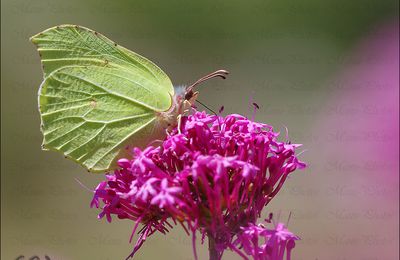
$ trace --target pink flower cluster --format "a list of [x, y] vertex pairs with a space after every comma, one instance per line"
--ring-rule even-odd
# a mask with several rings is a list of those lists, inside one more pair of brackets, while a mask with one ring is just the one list
[[246, 254], [252, 256], [254, 260], [263, 259], [284, 259], [284, 255], [286, 250], [286, 258], [291, 259], [291, 251], [295, 246], [295, 240], [300, 239], [289, 231], [282, 223], [278, 223], [273, 229], [267, 229], [263, 224], [255, 225], [251, 223], [247, 226], [242, 228], [242, 232], [238, 233], [236, 241], [233, 243], [237, 247], [230, 247], [244, 258], [244, 259], [248, 259], [246, 255], [243, 255], [240, 251], [236, 251], [238, 248], [242, 248]]
[[305, 164], [296, 157], [294, 149], [300, 145], [277, 141], [278, 134], [268, 125], [251, 121], [242, 116], [234, 114], [223, 117], [195, 111], [193, 115], [182, 117], [180, 128], [171, 132], [159, 147], [150, 146], [143, 150], [134, 148], [132, 159], [119, 159], [120, 169], [106, 176], [107, 180], [100, 183], [96, 189], [91, 206], [101, 207], [99, 218], [106, 217], [109, 222], [113, 215], [121, 219], [131, 219], [136, 223], [132, 235], [136, 233], [139, 223], [143, 224], [136, 244], [130, 257], [138, 250], [148, 236], [157, 231], [165, 233], [176, 224], [180, 224], [188, 234], [192, 234], [194, 247], [197, 230], [202, 234], [202, 242], [207, 235], [216, 254], [216, 259], [220, 259], [224, 250], [231, 249], [246, 259], [248, 255], [256, 259], [283, 259], [285, 251], [288, 259], [297, 237], [291, 233], [281, 224], [277, 224], [272, 230], [256, 223], [263, 209], [279, 191], [289, 174], [299, 168], [304, 168]]

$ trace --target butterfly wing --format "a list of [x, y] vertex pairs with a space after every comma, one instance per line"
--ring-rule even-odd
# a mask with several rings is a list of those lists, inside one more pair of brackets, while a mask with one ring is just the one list
[[78, 162], [92, 172], [102, 172], [110, 170], [115, 166], [115, 160], [129, 142], [138, 145], [152, 134], [156, 125], [156, 113], [168, 110], [172, 105], [171, 97], [175, 93], [170, 79], [164, 72], [149, 60], [118, 45], [100, 34], [86, 28], [70, 25], [64, 25], [49, 29], [32, 37], [32, 42], [36, 44], [43, 64], [44, 80], [39, 91], [39, 107], [42, 123], [42, 131], [44, 136], [43, 145], [44, 149], [60, 151], [66, 156]]

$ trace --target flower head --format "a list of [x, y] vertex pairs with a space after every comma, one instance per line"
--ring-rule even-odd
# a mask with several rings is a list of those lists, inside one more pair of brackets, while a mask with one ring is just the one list
[[[137, 251], [147, 237], [157, 231], [165, 233], [172, 227], [171, 221], [182, 225], [187, 232], [192, 232], [194, 238], [197, 231], [212, 238], [219, 256], [228, 248], [245, 257], [241, 250], [257, 259], [283, 259], [282, 250], [275, 256], [275, 248], [286, 248], [298, 238], [289, 232], [283, 225], [279, 224], [272, 230], [268, 230], [262, 226], [255, 224], [263, 209], [279, 191], [289, 174], [299, 168], [304, 168], [305, 164], [296, 158], [295, 149], [300, 145], [281, 142], [277, 140], [278, 134], [268, 125], [251, 121], [242, 116], [234, 114], [223, 117], [207, 114], [203, 112], [196, 112], [192, 115], [182, 117], [181, 127], [172, 131], [159, 147], [150, 146], [143, 150], [137, 148], [133, 149], [133, 159], [119, 159], [120, 169], [107, 176], [107, 180], [99, 184], [95, 192], [92, 206], [103, 207], [99, 217], [106, 216], [110, 222], [113, 215], [123, 219], [130, 219], [136, 222], [135, 231], [139, 223], [143, 224], [138, 241], [131, 256]], [[253, 243], [257, 237], [264, 238], [266, 243], [260, 245]]]
[[247, 227], [241, 227], [242, 231], [236, 235], [236, 239], [233, 244], [236, 245], [236, 248], [241, 248], [246, 254], [251, 256], [255, 259], [283, 259], [285, 251], [288, 260], [291, 258], [291, 251], [295, 246], [295, 240], [299, 240], [299, 238], [288, 230], [283, 223], [279, 223], [272, 229], [268, 229], [262, 224], [257, 225], [250, 223]]

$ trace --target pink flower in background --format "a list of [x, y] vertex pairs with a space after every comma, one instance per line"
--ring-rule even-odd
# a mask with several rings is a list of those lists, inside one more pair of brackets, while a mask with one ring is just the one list
[[210, 255], [211, 259], [221, 259], [224, 249], [230, 249], [246, 259], [249, 255], [256, 259], [284, 259], [285, 250], [288, 260], [295, 240], [300, 239], [288, 231], [281, 223], [270, 229], [256, 223], [263, 209], [277, 193], [290, 173], [306, 166], [295, 156], [295, 150], [299, 145], [277, 141], [278, 134], [268, 125], [251, 121], [240, 115], [229, 115], [224, 118], [195, 111], [194, 115], [183, 117], [181, 129], [175, 129], [159, 147], [148, 146], [144, 151], [134, 148], [132, 160], [124, 159], [119, 160], [120, 169], [107, 176], [107, 180], [98, 185], [91, 206], [102, 207], [99, 218], [105, 216], [109, 222], [113, 215], [121, 219], [131, 219], [136, 223], [132, 236], [140, 223], [144, 225], [140, 231], [138, 240], [130, 257], [139, 249], [147, 237], [158, 231], [165, 234], [173, 224], [179, 223], [188, 234], [192, 233], [193, 247], [197, 231], [209, 238]]
[[[318, 196], [314, 196], [301, 206], [304, 212], [316, 212], [315, 207], [324, 208], [318, 219], [319, 228], [309, 219], [298, 220], [297, 225], [301, 231], [307, 230], [308, 239], [304, 234], [305, 241], [310, 238], [317, 243], [303, 243], [301, 255], [303, 259], [311, 259], [318, 255], [319, 259], [329, 259], [337, 257], [339, 251], [342, 259], [399, 259], [399, 114], [399, 22], [390, 20], [381, 24], [376, 24], [353, 49], [340, 65], [340, 72], [333, 76], [323, 87], [331, 90], [329, 97], [315, 116], [315, 124], [312, 125], [307, 147], [311, 152], [307, 155], [312, 159], [313, 171], [319, 174], [306, 176], [300, 181], [311, 187], [317, 187]], [[322, 241], [342, 241], [337, 243], [319, 243], [317, 247], [318, 238]], [[370, 239], [375, 242], [364, 242]]]

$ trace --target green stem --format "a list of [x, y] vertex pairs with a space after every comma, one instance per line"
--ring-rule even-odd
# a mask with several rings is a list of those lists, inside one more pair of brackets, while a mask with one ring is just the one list
[[209, 250], [209, 260], [220, 260], [218, 252], [215, 247], [215, 241], [214, 237], [209, 234], [208, 233]]

